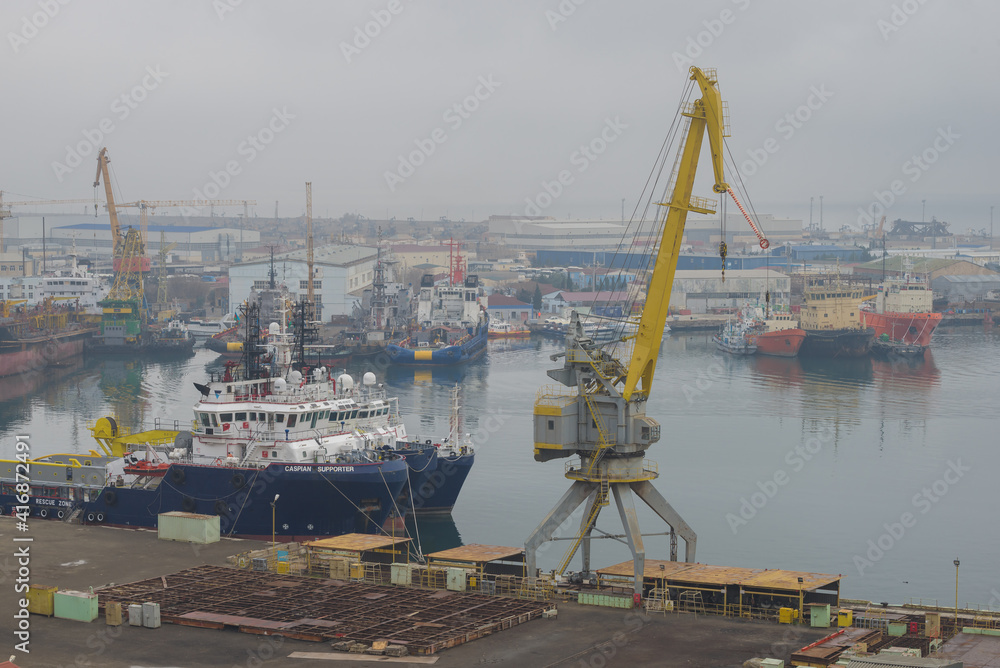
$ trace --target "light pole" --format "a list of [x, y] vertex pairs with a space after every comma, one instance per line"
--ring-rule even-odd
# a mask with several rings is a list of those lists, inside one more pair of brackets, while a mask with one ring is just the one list
[[799, 624], [803, 623], [803, 599], [802, 590], [803, 578], [798, 576], [799, 602]]
[[280, 494], [275, 494], [274, 498], [270, 503], [272, 510], [272, 547], [276, 546], [276, 533], [275, 529], [276, 505], [277, 501], [279, 500]]
[[956, 568], [956, 584], [955, 607], [955, 622], [956, 634], [958, 631], [959, 626], [958, 615], [958, 571], [960, 563], [960, 559], [955, 559], [953, 562]]
[[924, 199], [920, 202], [922, 202], [922, 212], [921, 223], [925, 222], [925, 211], [926, 199]]
[[993, 243], [993, 214], [994, 206], [991, 205], [990, 210], [990, 248], [992, 251]]

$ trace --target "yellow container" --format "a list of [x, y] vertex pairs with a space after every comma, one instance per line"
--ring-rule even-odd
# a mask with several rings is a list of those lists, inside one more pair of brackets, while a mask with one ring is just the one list
[[121, 602], [111, 602], [106, 605], [106, 611], [105, 615], [106, 619], [106, 624], [110, 626], [119, 626], [123, 623]]
[[276, 572], [279, 574], [289, 574], [289, 563], [286, 561], [278, 561], [276, 565]]
[[364, 573], [363, 564], [356, 562], [350, 564], [350, 577], [353, 579], [363, 579]]
[[853, 622], [853, 610], [847, 609], [840, 609], [838, 615], [838, 627], [848, 627], [852, 626]]
[[786, 607], [779, 608], [779, 623], [784, 624], [791, 624], [795, 620], [797, 611], [795, 609]]
[[28, 607], [29, 613], [51, 616], [54, 614], [54, 595], [58, 588], [54, 586], [34, 585], [29, 586], [28, 597]]

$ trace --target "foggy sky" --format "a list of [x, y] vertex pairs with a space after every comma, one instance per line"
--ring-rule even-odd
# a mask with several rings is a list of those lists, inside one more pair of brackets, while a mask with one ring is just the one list
[[[5, 85], [0, 183], [6, 199], [92, 197], [96, 147], [108, 146], [121, 198], [194, 200], [198, 193], [225, 199], [256, 199], [256, 215], [271, 217], [277, 199], [282, 217], [304, 212], [304, 181], [312, 181], [315, 216], [362, 215], [481, 220], [492, 214], [518, 214], [566, 169], [572, 179], [542, 212], [559, 218], [620, 217], [622, 197], [633, 208], [683, 92], [689, 63], [717, 69], [724, 99], [730, 103], [733, 135], [728, 141], [758, 211], [809, 219], [809, 198], [823, 196], [827, 229], [858, 223], [859, 212], [898, 182], [887, 217], [920, 220], [923, 199], [927, 215], [952, 222], [954, 230], [989, 227], [989, 206], [995, 202], [996, 110], [1000, 105], [995, 69], [1000, 60], [1000, 6], [985, 0], [796, 2], [732, 0], [686, 3], [549, 0], [538, 2], [274, 2], [235, 0], [168, 2], [35, 0], [0, 3], [5, 42], [0, 46]], [[399, 161], [416, 151], [423, 162], [410, 173]], [[926, 151], [936, 162], [916, 167], [911, 158]], [[710, 184], [702, 178], [695, 194], [710, 196]], [[71, 168], [77, 148], [90, 152]], [[215, 193], [212, 176], [226, 184]]]

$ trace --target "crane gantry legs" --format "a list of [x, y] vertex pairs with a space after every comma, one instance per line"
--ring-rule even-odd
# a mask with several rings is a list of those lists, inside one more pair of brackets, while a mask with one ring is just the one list
[[[635, 592], [642, 594], [645, 550], [633, 499], [633, 492], [653, 510], [671, 529], [672, 533], [680, 536], [685, 542], [684, 562], [695, 562], [697, 537], [690, 527], [649, 481], [605, 483], [614, 498], [625, 532], [625, 536], [633, 556]], [[576, 480], [525, 542], [527, 570], [529, 574], [535, 573], [537, 568], [537, 551], [546, 542], [552, 540], [554, 533], [573, 513], [580, 505], [587, 501], [579, 537], [566, 555], [571, 558], [577, 547], [582, 547], [583, 571], [585, 577], [590, 575], [590, 535], [599, 512], [602, 482]], [[676, 552], [671, 552], [671, 559], [677, 561]], [[564, 559], [564, 565], [570, 559]]]

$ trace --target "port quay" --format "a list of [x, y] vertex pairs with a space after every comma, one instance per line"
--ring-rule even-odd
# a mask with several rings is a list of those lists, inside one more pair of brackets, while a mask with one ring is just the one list
[[[6, 159], [0, 171], [0, 668], [87, 666], [122, 668], [417, 665], [603, 668], [611, 666], [995, 668], [1000, 665], [1000, 533], [992, 529], [1000, 343], [1000, 242], [995, 241], [994, 118], [1000, 87], [983, 85], [983, 63], [1000, 62], [1000, 6], [899, 0], [876, 3], [597, 3], [578, 0], [493, 4], [372, 0], [366, 4], [222, 0], [205, 3], [15, 0], [0, 5], [7, 35]], [[975, 91], [975, 104], [957, 104], [958, 92]]]

